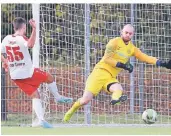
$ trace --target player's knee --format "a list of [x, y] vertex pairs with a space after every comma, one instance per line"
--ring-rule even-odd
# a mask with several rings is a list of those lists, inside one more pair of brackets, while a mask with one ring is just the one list
[[33, 99], [34, 98], [38, 98], [39, 100], [40, 97], [39, 92], [36, 90], [33, 94], [32, 92], [31, 98]]
[[123, 90], [122, 86], [118, 83], [115, 83], [111, 84], [108, 88], [110, 89], [107, 91], [114, 92], [115, 90], [119, 90], [123, 91]]
[[51, 74], [47, 73], [47, 78], [48, 76], [47, 81], [47, 83], [52, 83], [54, 80], [53, 76]]

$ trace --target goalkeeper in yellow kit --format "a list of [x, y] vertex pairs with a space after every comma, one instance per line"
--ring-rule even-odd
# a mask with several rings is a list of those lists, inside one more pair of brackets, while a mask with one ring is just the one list
[[123, 28], [121, 32], [121, 37], [118, 37], [110, 40], [106, 46], [105, 54], [104, 55], [102, 59], [97, 63], [92, 72], [89, 76], [86, 82], [85, 89], [83, 96], [75, 102], [71, 108], [65, 115], [63, 120], [66, 122], [70, 120], [71, 116], [82, 106], [86, 104], [92, 100], [94, 95], [95, 96], [102, 90], [104, 90], [110, 94], [111, 94], [111, 99], [110, 103], [111, 105], [115, 105], [117, 103], [123, 102], [127, 100], [127, 96], [126, 95], [122, 95], [123, 91], [123, 89], [116, 77], [120, 72], [122, 69], [127, 70], [130, 74], [133, 70], [133, 66], [131, 64], [127, 63], [129, 59], [131, 56], [135, 56], [138, 60], [151, 64], [158, 66], [167, 67], [165, 68], [171, 69], [171, 59], [167, 62], [162, 61], [157, 59], [157, 58], [150, 56], [147, 55], [143, 53], [137, 48], [135, 46], [131, 41], [132, 38], [134, 34], [134, 29], [132, 25], [128, 24], [123, 27]]

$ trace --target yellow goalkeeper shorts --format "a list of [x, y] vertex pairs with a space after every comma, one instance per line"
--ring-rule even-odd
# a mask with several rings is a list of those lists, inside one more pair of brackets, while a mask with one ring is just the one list
[[116, 78], [112, 77], [112, 76], [107, 70], [98, 68], [95, 68], [89, 76], [88, 76], [85, 87], [85, 91], [90, 91], [95, 96], [102, 90], [106, 91], [107, 93], [111, 94], [111, 93], [107, 87], [109, 84], [113, 83], [117, 83], [119, 82]]

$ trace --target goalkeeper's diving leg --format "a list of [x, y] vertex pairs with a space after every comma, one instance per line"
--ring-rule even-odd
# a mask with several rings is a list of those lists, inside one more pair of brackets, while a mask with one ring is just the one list
[[111, 94], [112, 100], [110, 102], [111, 105], [113, 105], [121, 103], [126, 101], [127, 100], [127, 96], [126, 95], [122, 95], [123, 90], [122, 86], [118, 83], [113, 83], [108, 85], [109, 90], [108, 91], [112, 92], [112, 96]]
[[78, 109], [84, 105], [89, 103], [93, 98], [93, 94], [89, 91], [85, 91], [82, 98], [78, 99], [73, 105], [70, 109], [65, 115], [63, 120], [65, 121], [63, 122], [68, 122], [72, 116]]

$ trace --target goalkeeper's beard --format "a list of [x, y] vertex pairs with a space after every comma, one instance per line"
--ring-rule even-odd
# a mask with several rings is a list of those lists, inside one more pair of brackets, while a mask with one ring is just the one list
[[128, 42], [132, 39], [129, 38], [129, 39], [122, 38], [124, 42]]

